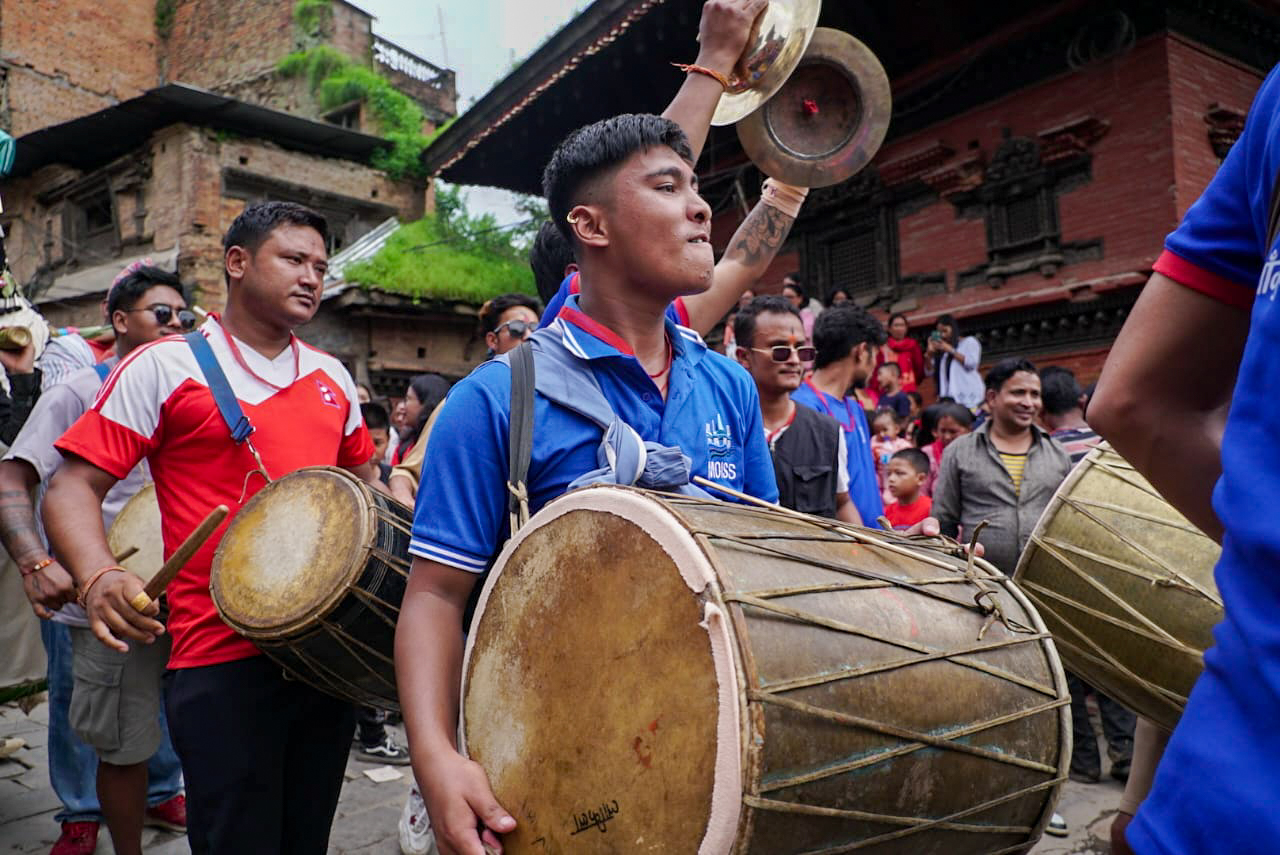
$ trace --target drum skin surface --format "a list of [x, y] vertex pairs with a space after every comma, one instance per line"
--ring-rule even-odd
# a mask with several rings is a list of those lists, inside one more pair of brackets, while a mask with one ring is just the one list
[[1212, 574], [1222, 549], [1180, 514], [1125, 460], [1106, 444], [1091, 451], [1075, 468], [1042, 514], [1013, 578], [1035, 604], [1053, 635], [1066, 667], [1119, 702], [1171, 731], [1180, 717], [1191, 687], [1203, 669], [1203, 652], [1212, 642], [1212, 629], [1223, 617], [1222, 603]]
[[398, 710], [393, 661], [395, 626], [408, 577], [408, 549], [413, 511], [372, 489], [350, 473], [334, 467], [311, 467], [294, 472], [262, 488], [231, 521], [214, 556], [210, 586], [215, 605], [224, 621], [284, 667], [287, 673], [325, 692], [359, 703]]
[[131, 549], [138, 550], [119, 563], [144, 581], [150, 581], [160, 569], [164, 562], [164, 548], [160, 512], [154, 484], [148, 483], [129, 500], [117, 515], [108, 533], [108, 545], [113, 555], [119, 556]]
[[[484, 767], [500, 801], [520, 823], [503, 841], [509, 853], [912, 853], [954, 855], [1019, 851], [1035, 842], [1049, 818], [1070, 758], [1069, 697], [1055, 650], [1036, 613], [1008, 580], [982, 561], [966, 579], [966, 562], [941, 546], [924, 547], [892, 534], [866, 531], [865, 540], [827, 522], [772, 511], [613, 487], [592, 487], [549, 503], [505, 548], [486, 584], [468, 640], [463, 676], [463, 733], [466, 752]], [[973, 599], [985, 587], [984, 602], [998, 602], [1008, 624], [986, 613]]]

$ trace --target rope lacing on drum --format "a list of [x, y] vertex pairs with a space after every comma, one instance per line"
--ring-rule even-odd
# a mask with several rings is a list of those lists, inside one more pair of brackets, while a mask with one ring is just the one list
[[985, 577], [979, 575], [975, 562], [977, 555], [978, 538], [981, 531], [989, 525], [989, 521], [984, 520], [976, 525], [971, 535], [967, 553], [966, 568], [964, 572], [965, 579], [979, 589], [973, 598], [976, 605], [987, 617], [978, 635], [978, 640], [982, 640], [992, 625], [998, 621], [1012, 633], [1034, 633], [1035, 630], [1006, 615], [1000, 602], [995, 596], [1000, 592], [985, 582]]

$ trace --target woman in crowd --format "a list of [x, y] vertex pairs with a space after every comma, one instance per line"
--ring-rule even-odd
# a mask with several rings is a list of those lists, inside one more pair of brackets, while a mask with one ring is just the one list
[[[893, 313], [887, 323], [888, 339], [877, 351], [876, 368], [883, 364], [896, 362], [901, 370], [900, 390], [908, 393], [915, 391], [925, 374], [925, 365], [923, 353], [918, 342], [909, 336], [909, 327], [906, 316], [901, 313]], [[872, 390], [879, 393], [878, 382], [873, 373]]]

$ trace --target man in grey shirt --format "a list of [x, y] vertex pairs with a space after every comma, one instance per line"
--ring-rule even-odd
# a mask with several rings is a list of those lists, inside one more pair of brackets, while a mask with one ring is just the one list
[[[56, 819], [62, 823], [61, 852], [93, 852], [100, 816], [105, 817], [118, 855], [140, 853], [143, 822], [172, 830], [186, 830], [180, 763], [170, 743], [161, 713], [161, 677], [167, 663], [168, 635], [151, 645], [134, 645], [127, 655], [104, 646], [91, 634], [82, 608], [76, 604], [70, 575], [50, 556], [29, 495], [38, 486], [37, 500], [63, 459], [53, 444], [92, 404], [112, 367], [135, 347], [191, 327], [195, 318], [188, 310], [176, 275], [151, 267], [141, 267], [116, 280], [108, 294], [107, 306], [116, 334], [116, 354], [102, 364], [75, 370], [44, 392], [0, 465], [0, 539], [22, 573], [24, 589], [42, 623], [42, 636], [48, 652], [50, 709], [49, 763], [51, 783], [63, 806]], [[101, 508], [106, 526], [149, 479], [142, 464], [109, 491]]]
[[1024, 359], [1007, 359], [994, 366], [985, 377], [985, 400], [992, 416], [980, 428], [952, 442], [943, 453], [931, 508], [944, 535], [970, 537], [981, 521], [990, 522], [980, 536], [986, 559], [1010, 576], [1042, 512], [1070, 469], [1070, 457], [1062, 447], [1034, 422], [1042, 407], [1040, 380], [1033, 365]]

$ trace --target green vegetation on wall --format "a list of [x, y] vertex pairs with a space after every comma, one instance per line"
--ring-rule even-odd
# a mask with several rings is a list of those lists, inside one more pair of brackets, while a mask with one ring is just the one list
[[177, 0], [156, 0], [154, 11], [155, 15], [154, 23], [158, 37], [163, 40], [170, 36], [176, 13]]
[[542, 220], [536, 218], [538, 202], [523, 202], [520, 210], [532, 216], [518, 228], [503, 228], [491, 214], [469, 215], [460, 189], [437, 183], [436, 210], [419, 221], [401, 226], [373, 258], [350, 265], [344, 272], [345, 280], [427, 300], [460, 301], [478, 304], [500, 294], [512, 292], [536, 293], [527, 260], [528, 239]]

